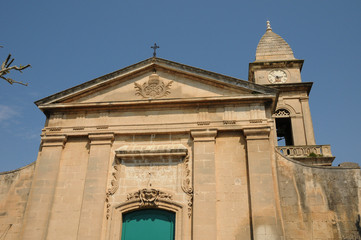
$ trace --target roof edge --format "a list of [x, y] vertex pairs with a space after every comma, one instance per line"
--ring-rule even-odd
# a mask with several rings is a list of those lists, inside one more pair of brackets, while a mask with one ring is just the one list
[[124, 68], [115, 71], [75, 86], [73, 87], [54, 94], [34, 102], [38, 107], [41, 105], [50, 103], [57, 100], [91, 87], [95, 85], [101, 84], [113, 79], [122, 74], [126, 74], [141, 68], [145, 68], [149, 66], [158, 64], [160, 66], [171, 68], [175, 69], [175, 70], [187, 72], [193, 74], [198, 75], [205, 78], [210, 78], [216, 81], [238, 87], [245, 88], [257, 92], [267, 94], [276, 94], [277, 90], [273, 88], [257, 84], [244, 80], [239, 79], [221, 74], [183, 64], [160, 58], [152, 57]]

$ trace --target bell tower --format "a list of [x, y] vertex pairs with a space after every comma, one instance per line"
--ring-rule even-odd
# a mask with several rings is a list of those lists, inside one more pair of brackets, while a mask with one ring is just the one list
[[249, 81], [259, 84], [273, 84], [296, 83], [301, 83], [301, 74], [302, 66], [304, 61], [295, 58], [292, 50], [288, 43], [280, 36], [273, 32], [269, 21], [267, 21], [267, 28], [266, 32], [261, 38], [257, 47], [255, 61], [249, 64]]
[[276, 124], [277, 134], [277, 141], [279, 146], [296, 146], [315, 145], [315, 141], [313, 127], [309, 105], [309, 93], [312, 86], [312, 82], [302, 82], [301, 77], [301, 72], [304, 61], [295, 58], [292, 50], [288, 43], [280, 36], [273, 32], [269, 21], [267, 21], [267, 28], [265, 33], [260, 40], [257, 47], [255, 61], [249, 64], [249, 75], [248, 80], [257, 84], [266, 85], [275, 88], [279, 90], [279, 96], [276, 110], [273, 115]]

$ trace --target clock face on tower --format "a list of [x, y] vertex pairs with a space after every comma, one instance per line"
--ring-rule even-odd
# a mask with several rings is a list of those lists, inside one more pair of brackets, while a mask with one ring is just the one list
[[279, 83], [285, 83], [287, 80], [287, 73], [285, 71], [278, 69], [274, 70], [272, 70], [268, 75], [268, 79], [270, 83], [276, 84]]

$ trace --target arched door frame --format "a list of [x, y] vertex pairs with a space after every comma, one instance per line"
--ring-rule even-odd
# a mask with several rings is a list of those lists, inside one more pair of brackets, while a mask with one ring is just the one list
[[131, 200], [113, 207], [111, 213], [109, 220], [110, 220], [109, 230], [107, 235], [107, 239], [112, 240], [117, 240], [121, 239], [123, 216], [123, 214], [133, 211], [145, 209], [158, 209], [163, 210], [170, 211], [175, 213], [175, 240], [183, 240], [185, 235], [183, 232], [184, 231], [183, 227], [183, 223], [186, 219], [187, 214], [184, 212], [186, 208], [185, 208], [180, 204], [173, 202], [175, 201], [161, 200], [157, 200], [157, 205], [151, 206], [143, 207], [139, 201], [135, 200]]

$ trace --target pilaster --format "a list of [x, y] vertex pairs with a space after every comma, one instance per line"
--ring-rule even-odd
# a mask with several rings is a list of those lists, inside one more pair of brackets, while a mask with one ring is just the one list
[[306, 139], [304, 121], [304, 117], [299, 115], [298, 115], [291, 117], [291, 121], [293, 140], [293, 145], [297, 146], [298, 145], [306, 145]]
[[41, 152], [37, 161], [34, 178], [26, 211], [25, 216], [21, 239], [37, 239], [41, 240], [46, 238], [48, 228], [49, 220], [53, 202], [61, 159], [62, 151], [65, 145], [67, 138], [66, 136], [43, 136], [41, 139]]
[[301, 105], [302, 109], [303, 117], [305, 132], [306, 141], [306, 145], [314, 145], [316, 144], [315, 141], [313, 125], [311, 115], [309, 104], [309, 101], [308, 97], [303, 97], [305, 98], [300, 98]]
[[104, 206], [105, 204], [105, 195], [107, 184], [108, 171], [110, 158], [111, 148], [114, 138], [114, 133], [103, 133], [101, 134], [89, 134], [90, 144], [90, 148], [87, 171], [86, 175], [83, 198], [79, 226], [78, 239], [92, 239], [97, 240], [102, 239], [102, 229], [105, 216]]
[[271, 148], [269, 136], [270, 132], [270, 128], [266, 126], [257, 128], [253, 127], [243, 129], [244, 134], [247, 142], [247, 159], [249, 183], [250, 205], [252, 224], [252, 229], [253, 239], [259, 240], [262, 239], [281, 239], [282, 231], [281, 232], [277, 213], [277, 209], [276, 205], [278, 200], [275, 189], [276, 189], [275, 184], [277, 184], [274, 180], [272, 166], [272, 155], [274, 150]]
[[215, 155], [215, 139], [217, 134], [217, 130], [203, 130], [199, 131], [190, 131], [193, 138], [194, 155], [193, 160], [194, 195], [193, 204], [193, 239], [204, 239], [211, 240], [217, 238], [217, 229], [216, 206], [216, 178]]

